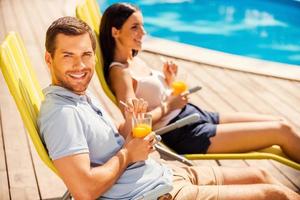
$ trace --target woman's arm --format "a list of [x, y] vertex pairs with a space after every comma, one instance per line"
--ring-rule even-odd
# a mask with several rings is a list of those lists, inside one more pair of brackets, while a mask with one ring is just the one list
[[[110, 71], [110, 78], [111, 88], [114, 93], [115, 94], [118, 101], [118, 102], [121, 101], [126, 102], [127, 99], [134, 99], [138, 98], [135, 95], [133, 84], [133, 80], [127, 68], [115, 67], [113, 67]], [[173, 110], [177, 109], [178, 108], [182, 108], [187, 102], [186, 97], [184, 96], [174, 96], [176, 97], [171, 97], [165, 102], [150, 111], [147, 112], [152, 115], [152, 120], [154, 125], [157, 122], [164, 116]], [[125, 124], [131, 123], [131, 122], [126, 121], [126, 117], [124, 114], [124, 106], [119, 103], [118, 104], [118, 105], [123, 114], [125, 118], [125, 122], [119, 126], [119, 131], [125, 138], [128, 133], [128, 129], [127, 131], [126, 128]]]
[[[130, 74], [129, 73], [128, 69], [119, 67], [113, 67], [110, 71], [110, 81], [112, 90], [116, 96], [118, 102], [121, 101], [126, 102], [127, 99], [134, 99], [138, 98], [135, 95], [133, 84], [133, 80]], [[168, 105], [169, 104], [161, 104], [163, 105], [159, 106], [152, 110], [148, 112], [148, 113], [152, 115], [152, 119], [153, 123], [155, 123], [166, 114], [171, 111]], [[124, 112], [124, 107], [122, 104], [118, 103], [118, 105], [123, 114], [124, 118], [125, 117]], [[121, 125], [119, 130], [127, 126]]]
[[[127, 99], [134, 99], [138, 98], [135, 95], [133, 84], [133, 80], [127, 68], [115, 67], [113, 67], [110, 71], [110, 78], [111, 88], [114, 93], [115, 94], [118, 101], [118, 105], [124, 117], [125, 117], [124, 112], [124, 106], [120, 104], [120, 101], [126, 102]], [[187, 103], [187, 99], [186, 95], [180, 95], [176, 96], [172, 96], [168, 98], [166, 102], [161, 102], [163, 103], [150, 111], [147, 112], [152, 115], [152, 120], [153, 124], [154, 124], [159, 121], [162, 117], [166, 115], [173, 110], [183, 108]], [[120, 125], [119, 128], [120, 133], [125, 137], [127, 136], [128, 132], [129, 131], [122, 127], [129, 127], [124, 125], [130, 122], [125, 122]]]

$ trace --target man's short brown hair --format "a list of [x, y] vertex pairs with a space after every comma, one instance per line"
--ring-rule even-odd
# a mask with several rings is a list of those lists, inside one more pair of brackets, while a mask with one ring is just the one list
[[95, 53], [96, 45], [96, 39], [94, 33], [90, 27], [84, 22], [81, 20], [74, 17], [70, 17], [68, 16], [66, 17], [62, 17], [56, 20], [51, 24], [46, 33], [46, 37], [45, 46], [47, 51], [53, 56], [56, 49], [56, 36], [60, 33], [64, 34], [65, 35], [75, 36], [80, 35], [87, 33], [89, 34], [91, 41], [93, 50]]

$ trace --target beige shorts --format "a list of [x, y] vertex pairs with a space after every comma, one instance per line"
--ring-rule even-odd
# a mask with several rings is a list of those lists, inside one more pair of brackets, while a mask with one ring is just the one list
[[223, 185], [223, 176], [221, 171], [219, 167], [205, 166], [181, 167], [177, 167], [172, 165], [168, 165], [173, 169], [173, 190], [168, 194], [158, 199], [163, 200], [167, 199], [182, 200], [219, 200], [219, 185]]

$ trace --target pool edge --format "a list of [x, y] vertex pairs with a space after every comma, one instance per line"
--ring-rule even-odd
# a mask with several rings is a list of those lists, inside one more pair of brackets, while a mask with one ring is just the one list
[[222, 52], [208, 49], [168, 40], [150, 36], [146, 36], [143, 46], [143, 50], [146, 51], [157, 53], [167, 56], [178, 58], [195, 62], [210, 65], [217, 67], [246, 72], [262, 75], [270, 76], [289, 80], [300, 81], [300, 67], [296, 65], [287, 64], [263, 60]]

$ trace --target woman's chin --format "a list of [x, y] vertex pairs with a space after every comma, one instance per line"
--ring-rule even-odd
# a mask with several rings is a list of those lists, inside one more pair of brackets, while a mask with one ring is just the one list
[[135, 47], [136, 48], [132, 48], [138, 51], [140, 51], [142, 48], [142, 43], [138, 43]]

